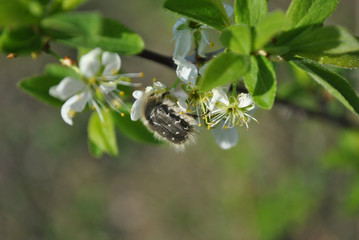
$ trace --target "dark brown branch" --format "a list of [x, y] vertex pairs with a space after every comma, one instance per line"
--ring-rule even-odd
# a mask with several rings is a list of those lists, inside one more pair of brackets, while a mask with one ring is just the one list
[[174, 62], [171, 57], [160, 54], [146, 49], [144, 49], [140, 54], [139, 52], [138, 56], [144, 58], [161, 64], [173, 69], [176, 69], [176, 66]]
[[[350, 128], [359, 130], [359, 125], [350, 120], [346, 117], [340, 116], [335, 116], [327, 112], [321, 111], [316, 111], [304, 108], [300, 106], [290, 102], [285, 99], [281, 99], [277, 97], [275, 100], [275, 103], [286, 106], [299, 113], [303, 113], [308, 116], [316, 118], [322, 119], [338, 126], [346, 128]], [[173, 69], [176, 69], [176, 66], [173, 61], [171, 57], [159, 54], [155, 52], [146, 49], [137, 56], [159, 63]], [[220, 50], [208, 54], [209, 58], [208, 60], [215, 55], [219, 53]], [[187, 57], [189, 61], [196, 62], [195, 55]], [[240, 90], [238, 87], [237, 90], [239, 92], [247, 92], [247, 90], [241, 87]]]

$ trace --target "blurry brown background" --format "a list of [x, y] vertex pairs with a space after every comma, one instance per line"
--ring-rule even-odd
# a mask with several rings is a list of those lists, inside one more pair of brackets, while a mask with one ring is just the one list
[[[57, 239], [66, 240], [102, 240], [113, 239], [136, 240], [206, 240], [311, 239], [316, 240], [359, 239], [359, 222], [357, 212], [359, 204], [358, 178], [359, 138], [348, 134], [343, 136], [342, 129], [324, 121], [309, 118], [278, 105], [270, 111], [258, 110], [255, 115], [261, 124], [251, 123], [248, 130], [241, 127], [239, 144], [234, 148], [225, 152], [219, 148], [209, 132], [203, 129], [197, 144], [189, 147], [184, 153], [177, 153], [165, 146], [140, 145], [118, 134], [120, 157], [95, 159], [88, 153], [86, 132], [89, 113], [78, 114], [73, 127], [68, 126], [61, 118], [59, 110], [43, 104], [22, 92], [16, 87], [16, 83], [23, 78], [42, 73], [45, 64], [56, 61], [49, 56], [41, 55], [36, 61], [28, 57], [6, 60], [4, 55], [0, 58], [0, 240], [13, 240]], [[161, 9], [163, 0], [107, 0], [99, 1], [91, 0], [79, 9], [100, 11], [105, 16], [117, 19], [142, 36], [148, 49], [170, 56], [173, 50], [171, 28], [176, 20], [175, 16]], [[155, 77], [160, 81], [171, 83], [176, 77], [174, 71], [160, 65], [138, 57], [123, 57], [123, 69], [128, 72], [145, 72], [145, 85]], [[334, 14], [325, 23], [343, 25], [352, 32], [359, 36], [359, 1], [343, 0]], [[270, 0], [270, 9], [287, 8], [289, 1], [281, 0]], [[75, 57], [77, 53], [70, 49], [54, 45], [58, 53]], [[285, 71], [279, 71], [278, 76], [279, 82], [292, 81]], [[351, 152], [344, 156], [336, 151], [349, 145]], [[351, 78], [359, 80], [358, 71], [351, 71]], [[342, 161], [345, 157], [350, 164], [332, 164]]]

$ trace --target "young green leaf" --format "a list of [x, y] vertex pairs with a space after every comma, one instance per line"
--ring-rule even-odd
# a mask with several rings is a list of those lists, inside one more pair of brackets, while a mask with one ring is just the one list
[[88, 0], [53, 0], [49, 8], [49, 14], [53, 14], [59, 12], [68, 11], [72, 10], [76, 8]]
[[300, 55], [306, 53], [319, 52], [327, 54], [340, 54], [350, 52], [359, 51], [359, 41], [342, 27], [334, 26], [327, 26], [329, 27], [315, 28], [309, 28], [288, 42], [283, 44], [290, 47], [290, 53]]
[[272, 63], [266, 58], [262, 56], [251, 56], [251, 64], [250, 71], [244, 76], [244, 80], [246, 87], [257, 105], [265, 109], [271, 109], [273, 105], [275, 99], [276, 91], [276, 78]]
[[42, 25], [46, 32], [51, 36], [64, 44], [74, 47], [82, 47], [91, 49], [98, 47], [106, 51], [116, 52], [120, 54], [129, 55], [137, 54], [142, 51], [144, 47], [144, 43], [141, 37], [137, 34], [133, 32], [119, 22], [115, 20], [104, 18], [95, 13], [64, 13], [60, 14], [57, 14], [43, 20]]
[[245, 75], [248, 71], [250, 66], [250, 58], [246, 56], [238, 55], [234, 53], [230, 52], [225, 52], [227, 53], [222, 53], [213, 59], [211, 60], [209, 64], [205, 70], [203, 78], [199, 81], [199, 88], [204, 91], [207, 91], [219, 86], [231, 83], [237, 81], [241, 77]]
[[[39, 16], [37, 15], [38, 11], [32, 12], [30, 6], [30, 1], [8, 0], [0, 0], [0, 27], [11, 26], [36, 23], [39, 21]], [[36, 8], [36, 2], [32, 3]], [[37, 6], [37, 7], [41, 8], [41, 5]]]
[[287, 12], [286, 16], [288, 20], [287, 29], [296, 28], [309, 25], [321, 24], [327, 17], [331, 15], [336, 8], [340, 0], [292, 0], [291, 4]]
[[130, 113], [126, 111], [127, 112], [124, 111], [125, 115], [123, 116], [122, 116], [116, 112], [112, 114], [115, 124], [119, 131], [127, 137], [137, 142], [146, 143], [157, 144], [161, 142], [153, 137], [155, 136], [143, 125], [142, 121], [132, 121], [130, 117]]
[[267, 1], [265, 0], [235, 0], [234, 8], [235, 18], [237, 23], [241, 23], [245, 24], [249, 26], [255, 26], [264, 19], [267, 14], [268, 11], [267, 6]]
[[270, 41], [276, 34], [280, 32], [285, 23], [285, 16], [283, 12], [279, 11], [276, 11], [269, 14], [260, 22], [256, 28], [255, 33], [254, 49], [257, 50], [261, 49], [264, 45]]
[[311, 77], [325, 88], [349, 109], [355, 113], [359, 114], [359, 97], [350, 84], [345, 78], [323, 66], [313, 61], [306, 59], [298, 59], [291, 61], [296, 65], [304, 70], [308, 72]]
[[178, 13], [187, 17], [191, 19], [215, 28], [221, 30], [229, 25], [230, 23], [222, 2], [221, 0], [179, 0], [181, 1], [175, 0], [166, 0], [164, 4], [164, 8], [174, 12]]
[[246, 25], [242, 24], [240, 25], [233, 25], [223, 31], [221, 35], [220, 39], [224, 46], [225, 46], [230, 49], [231, 49], [231, 51], [236, 53], [245, 55], [249, 55], [251, 51], [251, 44], [252, 40], [251, 35], [251, 29]]
[[57, 78], [52, 76], [46, 75], [41, 75], [32, 77], [23, 80], [18, 83], [18, 86], [23, 90], [32, 96], [33, 96], [39, 100], [48, 104], [58, 106], [62, 106], [63, 102], [49, 95], [49, 91], [50, 87], [56, 85], [60, 82], [61, 78]]
[[59, 64], [46, 64], [44, 72], [51, 76], [62, 79], [66, 77], [72, 77], [76, 79], [81, 79], [80, 75], [72, 69], [68, 67], [65, 67]]
[[22, 25], [16, 27], [12, 26], [10, 27], [6, 27], [3, 31], [0, 37], [0, 51], [7, 53], [14, 53], [19, 55], [22, 54], [27, 54], [41, 50], [42, 46], [42, 42], [39, 33], [35, 30], [33, 26]]
[[312, 52], [314, 53], [302, 54], [301, 55], [302, 57], [313, 60], [321, 64], [329, 65], [344, 68], [359, 68], [359, 52], [356, 52], [341, 54], [336, 55], [332, 54], [326, 54], [318, 53]]
[[100, 148], [94, 143], [89, 139], [88, 140], [88, 145], [89, 151], [94, 157], [99, 158], [103, 156], [104, 152], [101, 148]]
[[114, 123], [110, 112], [102, 111], [103, 120], [102, 122], [97, 112], [93, 112], [89, 120], [88, 127], [88, 137], [90, 142], [95, 145], [104, 152], [114, 156], [118, 155], [118, 150], [115, 132]]

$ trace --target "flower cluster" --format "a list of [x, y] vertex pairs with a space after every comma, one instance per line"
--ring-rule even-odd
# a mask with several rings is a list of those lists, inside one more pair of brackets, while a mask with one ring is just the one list
[[72, 64], [72, 62], [65, 59], [62, 63], [72, 68], [80, 75], [78, 79], [71, 77], [66, 77], [57, 85], [50, 88], [49, 93], [50, 95], [59, 99], [65, 101], [61, 109], [61, 115], [66, 124], [73, 125], [73, 118], [77, 112], [83, 111], [87, 104], [88, 106], [96, 110], [101, 120], [103, 121], [102, 111], [107, 110], [108, 106], [122, 114], [124, 114], [119, 110], [120, 106], [125, 107], [124, 103], [120, 97], [124, 95], [124, 92], [118, 89], [118, 85], [131, 86], [136, 85], [128, 81], [128, 77], [140, 77], [144, 75], [142, 73], [122, 74], [118, 73], [121, 67], [121, 59], [118, 54], [105, 51], [103, 51], [99, 48], [96, 48], [81, 57], [78, 67]]

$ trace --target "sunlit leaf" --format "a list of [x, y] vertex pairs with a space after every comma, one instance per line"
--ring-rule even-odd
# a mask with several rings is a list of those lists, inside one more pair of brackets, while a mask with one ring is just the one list
[[264, 19], [264, 18], [267, 14], [268, 11], [267, 6], [267, 1], [265, 0], [235, 0], [235, 12], [234, 10], [236, 22], [245, 24], [249, 26], [255, 26]]
[[31, 77], [23, 80], [18, 83], [18, 86], [23, 90], [32, 96], [33, 96], [39, 100], [48, 104], [58, 106], [62, 106], [63, 102], [49, 95], [49, 91], [50, 87], [56, 85], [60, 82], [61, 78], [59, 78], [47, 75], [40, 75], [38, 76]]
[[220, 38], [223, 45], [230, 49], [234, 52], [239, 54], [248, 55], [250, 54], [251, 50], [251, 44], [252, 40], [251, 35], [251, 29], [246, 25], [233, 25], [223, 31]]
[[221, 0], [179, 0], [181, 1], [175, 0], [166, 0], [164, 4], [164, 8], [177, 13], [185, 16], [191, 19], [215, 28], [220, 30], [224, 28], [229, 25], [229, 20]]
[[199, 83], [199, 88], [204, 91], [210, 90], [216, 87], [235, 82], [245, 75], [248, 71], [250, 66], [250, 58], [246, 56], [238, 55], [234, 53], [230, 52], [225, 52], [227, 53], [222, 53], [210, 61], [209, 65], [206, 69], [203, 77]]
[[[109, 154], [114, 156], [118, 155], [118, 151], [114, 124], [111, 113], [106, 111], [102, 111], [103, 120], [102, 122], [97, 112], [93, 112], [89, 120], [88, 129], [88, 137], [90, 142], [95, 145], [102, 151]], [[98, 149], [96, 152], [100, 152]]]
[[335, 97], [341, 102], [349, 109], [355, 113], [359, 114], [359, 98], [357, 94], [353, 88], [350, 84], [345, 78], [323, 66], [311, 60], [305, 59], [299, 59], [292, 61], [294, 64], [306, 71], [307, 71], [310, 76], [325, 88]]
[[244, 76], [244, 80], [246, 87], [256, 103], [259, 106], [266, 109], [270, 109], [273, 105], [275, 99], [276, 91], [276, 77], [273, 68], [272, 64], [269, 60], [262, 56], [251, 56], [251, 64], [250, 71]]

